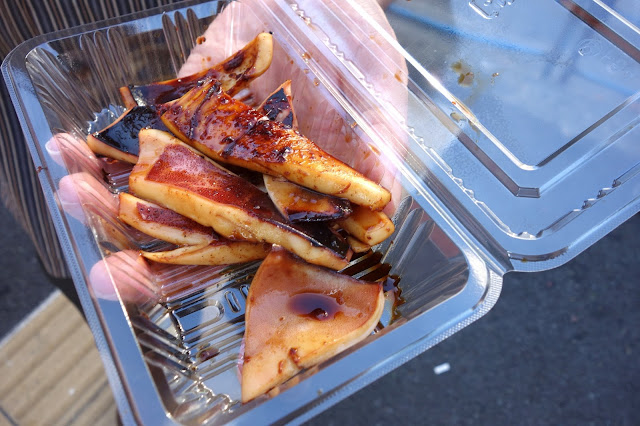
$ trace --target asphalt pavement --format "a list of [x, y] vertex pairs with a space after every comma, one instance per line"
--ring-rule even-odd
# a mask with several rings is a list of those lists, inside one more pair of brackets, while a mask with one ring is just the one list
[[[508, 274], [505, 278], [503, 292], [495, 308], [475, 323], [310, 421], [313, 425], [352, 424], [356, 425], [399, 424], [575, 424], [640, 425], [640, 366], [637, 360], [640, 349], [640, 238], [640, 216], [635, 216], [571, 262], [554, 270], [531, 274]], [[0, 224], [3, 243], [0, 248], [0, 264], [4, 273], [0, 285], [0, 332], [3, 336], [54, 290], [41, 269], [31, 243], [5, 209], [0, 209]], [[449, 363], [449, 371], [436, 375], [434, 367]]]
[[0, 267], [3, 272], [0, 278], [0, 339], [4, 336], [47, 297], [55, 288], [41, 267], [32, 242], [6, 209], [0, 204], [0, 263]]

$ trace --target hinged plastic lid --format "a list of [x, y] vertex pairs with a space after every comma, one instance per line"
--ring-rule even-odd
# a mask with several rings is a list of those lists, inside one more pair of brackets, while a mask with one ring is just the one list
[[[409, 78], [408, 111], [399, 111], [407, 120], [398, 119], [398, 128], [407, 131], [406, 151], [398, 153], [437, 199], [484, 247], [515, 270], [543, 270], [568, 261], [640, 209], [640, 11], [635, 0], [549, 0], [539, 1], [473, 0], [468, 2], [394, 1], [385, 12], [397, 39], [396, 50], [406, 58]], [[330, 17], [305, 13], [303, 1], [291, 5], [345, 64], [340, 52], [344, 46], [332, 46]], [[337, 20], [347, 21], [353, 12], [367, 14], [356, 2], [328, 2]], [[369, 37], [380, 37], [384, 43], [396, 43], [372, 18], [368, 28], [353, 28], [354, 33], [370, 31]], [[385, 113], [399, 114], [387, 105]], [[373, 84], [369, 89], [374, 94], [379, 87]]]

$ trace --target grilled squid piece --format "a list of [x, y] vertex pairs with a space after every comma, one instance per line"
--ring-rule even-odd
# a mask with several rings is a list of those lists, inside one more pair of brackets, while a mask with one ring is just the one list
[[154, 105], [169, 102], [180, 97], [193, 88], [200, 84], [205, 78], [214, 78], [221, 84], [221, 88], [232, 96], [244, 89], [251, 81], [264, 73], [270, 66], [273, 55], [273, 41], [270, 33], [261, 33], [245, 46], [233, 55], [217, 65], [190, 76], [137, 86], [132, 85], [120, 88], [120, 95], [126, 107], [131, 108], [137, 105]]
[[281, 248], [274, 247], [257, 271], [249, 289], [245, 316], [244, 355], [242, 359], [242, 402], [247, 402], [289, 379], [302, 370], [326, 360], [369, 336], [381, 318], [384, 304], [382, 284], [365, 282], [305, 262]]
[[207, 78], [215, 78], [227, 93], [234, 94], [246, 87], [248, 83], [265, 72], [271, 64], [273, 49], [272, 35], [266, 33], [262, 33], [231, 57], [209, 69], [187, 77], [174, 79], [141, 86], [121, 87], [120, 94], [127, 110], [113, 123], [104, 129], [88, 136], [87, 143], [94, 153], [129, 163], [136, 164], [139, 149], [138, 132], [144, 128], [150, 128], [168, 131], [158, 116], [155, 105], [171, 101], [180, 97]]
[[265, 100], [256, 110], [263, 112], [269, 120], [279, 122], [288, 128], [297, 129], [298, 125], [297, 118], [292, 104], [291, 81], [287, 80], [270, 95]]
[[119, 219], [136, 229], [155, 238], [177, 245], [206, 245], [218, 239], [213, 229], [202, 225], [173, 211], [126, 193], [119, 193]]
[[[283, 178], [263, 175], [265, 188], [271, 199], [282, 215], [292, 222], [324, 221], [346, 217], [351, 213], [350, 203], [346, 200], [312, 191]], [[258, 111], [263, 112], [270, 120], [282, 123], [286, 127], [297, 129], [297, 119], [292, 105], [291, 82], [288, 80], [277, 89], [258, 107]]]
[[96, 154], [126, 162], [132, 164], [136, 163], [139, 150], [138, 134], [142, 128], [152, 128], [160, 130], [167, 130], [158, 115], [155, 106], [135, 106], [126, 111], [114, 122], [106, 128], [87, 137], [87, 143], [90, 149]]
[[173, 211], [125, 193], [120, 193], [119, 219], [136, 229], [150, 236], [178, 245], [185, 245], [174, 250], [159, 252], [150, 252], [142, 251], [142, 255], [146, 258], [157, 262], [174, 264], [193, 265], [220, 265], [242, 263], [264, 258], [268, 253], [271, 246], [266, 244], [227, 240], [216, 235], [213, 229], [202, 225]]
[[144, 257], [155, 262], [172, 264], [187, 265], [222, 265], [243, 263], [255, 260], [263, 259], [268, 255], [271, 245], [267, 244], [254, 243], [243, 241], [233, 241], [222, 239], [204, 245], [188, 246], [175, 249], [170, 251], [154, 252], [141, 251]]
[[355, 206], [352, 213], [349, 217], [337, 221], [338, 224], [346, 231], [361, 242], [367, 245], [372, 246], [380, 243], [393, 234], [395, 228], [393, 222], [389, 219], [387, 215], [382, 212], [375, 212], [361, 206]]
[[351, 204], [346, 200], [309, 190], [298, 185], [292, 183], [282, 178], [264, 175], [264, 181], [265, 187], [271, 199], [282, 215], [293, 223], [302, 222], [324, 221], [343, 218], [351, 214]]
[[220, 235], [228, 239], [281, 245], [309, 262], [338, 270], [345, 267], [352, 253], [348, 244], [326, 226], [305, 227], [288, 223], [281, 216], [267, 195], [254, 186], [226, 170], [167, 133], [151, 129], [145, 129], [140, 132], [140, 157], [129, 178], [130, 190], [140, 197], [149, 200], [183, 215], [205, 226], [211, 227]]
[[171, 132], [212, 159], [267, 174], [281, 177], [315, 191], [349, 200], [372, 210], [381, 210], [390, 201], [391, 195], [387, 190], [324, 151], [311, 141], [296, 131], [279, 122], [271, 121], [263, 114], [234, 99], [222, 89], [222, 83], [211, 77], [200, 86], [195, 87], [177, 100], [163, 106], [162, 119]]

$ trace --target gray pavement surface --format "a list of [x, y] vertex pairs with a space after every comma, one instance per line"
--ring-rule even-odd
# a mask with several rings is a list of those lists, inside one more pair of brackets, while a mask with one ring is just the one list
[[47, 297], [55, 288], [42, 269], [32, 243], [26, 234], [18, 225], [12, 216], [4, 207], [0, 205], [0, 269], [2, 273], [0, 277], [0, 339], [4, 336]]
[[[310, 425], [352, 424], [365, 425], [390, 424], [576, 424], [640, 425], [640, 366], [637, 360], [640, 349], [640, 238], [640, 216], [636, 216], [572, 261], [556, 270], [532, 274], [508, 274], [505, 278], [504, 289], [496, 307], [480, 320], [312, 420]], [[36, 259], [32, 245], [4, 208], [0, 210], [0, 225], [3, 243], [0, 249], [0, 265], [4, 273], [0, 285], [0, 332], [2, 337], [45, 298], [54, 288], [47, 280]], [[450, 364], [451, 371], [436, 375], [432, 368], [445, 362]]]

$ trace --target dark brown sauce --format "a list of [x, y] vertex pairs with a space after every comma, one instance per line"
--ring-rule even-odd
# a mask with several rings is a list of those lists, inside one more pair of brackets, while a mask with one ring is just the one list
[[[384, 292], [391, 295], [394, 298], [392, 310], [392, 320], [397, 319], [400, 315], [397, 308], [406, 302], [401, 295], [402, 292], [399, 283], [401, 279], [399, 275], [389, 275], [392, 266], [386, 263], [381, 263], [382, 257], [382, 253], [370, 251], [370, 252], [355, 254], [352, 260], [353, 264], [343, 270], [342, 273], [352, 276], [367, 270], [371, 268], [371, 272], [359, 278], [364, 281], [377, 282], [382, 284]], [[356, 259], [367, 256], [359, 262], [354, 262]]]
[[299, 316], [305, 317], [321, 321], [333, 319], [337, 313], [343, 311], [344, 300], [341, 292], [338, 292], [334, 295], [328, 295], [320, 293], [303, 293], [297, 294], [291, 297], [288, 302], [288, 307], [291, 311]]
[[198, 126], [200, 122], [200, 116], [199, 112], [203, 105], [213, 96], [221, 94], [221, 86], [219, 82], [215, 81], [207, 91], [202, 102], [198, 105], [193, 114], [191, 118], [191, 123], [189, 131], [187, 137], [191, 139], [194, 131]]
[[229, 59], [222, 65], [224, 69], [228, 72], [232, 71], [240, 66], [244, 60], [245, 56], [245, 51], [243, 50], [239, 50], [233, 57]]
[[290, 221], [294, 223], [301, 222], [318, 222], [343, 218], [349, 215], [352, 211], [351, 206], [348, 200], [338, 199], [336, 198], [335, 204], [331, 205], [332, 210], [314, 211], [315, 205], [314, 200], [308, 200], [302, 199], [292, 206], [287, 206], [286, 210]]
[[280, 203], [284, 204], [284, 208], [290, 221], [294, 223], [303, 222], [318, 222], [339, 219], [348, 216], [352, 213], [351, 203], [347, 200], [316, 192], [312, 190], [296, 185], [288, 185], [286, 196], [281, 196]]
[[374, 270], [361, 277], [362, 280], [367, 281], [373, 282], [377, 282], [384, 278], [389, 274], [391, 267], [392, 266], [386, 263], [382, 263]]
[[278, 121], [287, 127], [292, 127], [293, 123], [293, 115], [290, 102], [284, 90], [282, 88], [273, 94], [266, 100], [262, 109], [266, 116], [272, 121]]
[[248, 130], [252, 128], [262, 115], [241, 102], [234, 99], [220, 90], [220, 84], [212, 79], [204, 82], [200, 87], [188, 93], [162, 112], [162, 117], [172, 124], [173, 129], [177, 134], [202, 144], [205, 149], [210, 150], [210, 154], [225, 156], [227, 152], [233, 151], [236, 140], [244, 135]]
[[[347, 275], [353, 275], [359, 272], [361, 272], [378, 264], [382, 258], [382, 254], [378, 252], [371, 252], [371, 254], [365, 259], [346, 268], [342, 272]], [[355, 259], [362, 257], [368, 253], [355, 257]]]
[[264, 180], [263, 179], [263, 174], [259, 172], [253, 171], [239, 166], [235, 166], [230, 164], [225, 164], [224, 167], [236, 175], [247, 181], [253, 185], [258, 187], [263, 184]]
[[216, 78], [219, 74], [216, 70], [210, 69], [204, 73], [200, 73], [185, 77], [152, 84], [137, 86], [130, 86], [131, 93], [138, 105], [155, 105], [165, 103], [179, 98], [195, 87], [202, 84], [207, 79]]
[[135, 155], [139, 155], [139, 131], [146, 128], [151, 128], [166, 131], [168, 130], [159, 117], [156, 108], [152, 106], [139, 106], [132, 109], [118, 120], [110, 126], [93, 135], [99, 140], [123, 152]]
[[297, 365], [299, 364], [300, 360], [300, 356], [299, 356], [297, 348], [290, 348], [289, 353], [289, 358]]
[[323, 222], [308, 222], [304, 223], [291, 224], [290, 227], [303, 233], [311, 239], [311, 243], [317, 246], [322, 246], [328, 248], [342, 257], [346, 257], [349, 253], [350, 247], [348, 243], [344, 238], [327, 226], [327, 224]]
[[237, 139], [235, 145], [231, 146], [232, 149], [225, 148], [222, 156], [248, 161], [254, 161], [260, 164], [280, 164], [285, 162], [288, 156], [294, 149], [289, 145], [296, 140], [294, 136], [289, 132], [283, 124], [267, 120], [262, 120], [256, 122], [243, 136]]
[[392, 321], [400, 317], [400, 313], [397, 310], [398, 307], [405, 303], [405, 299], [401, 296], [402, 292], [401, 288], [399, 287], [400, 277], [396, 275], [388, 275], [384, 281], [382, 281], [383, 289], [386, 293], [391, 294], [394, 298], [392, 309]]

